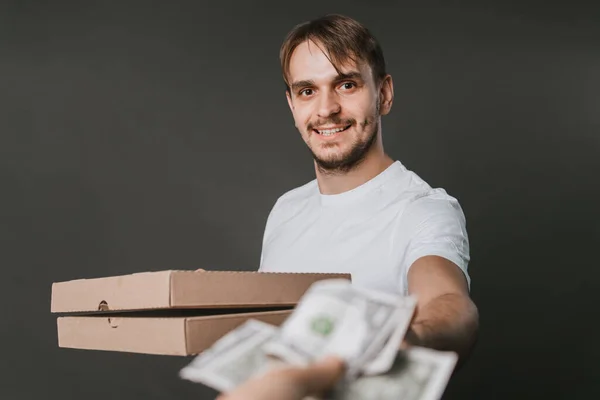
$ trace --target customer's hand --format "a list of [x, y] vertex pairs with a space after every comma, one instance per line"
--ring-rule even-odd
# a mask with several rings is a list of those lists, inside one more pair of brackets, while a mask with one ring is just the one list
[[335, 386], [338, 381], [342, 378], [345, 368], [343, 361], [334, 357], [329, 357], [307, 367], [279, 367], [257, 377], [250, 379], [230, 392], [221, 395], [215, 400], [301, 400], [308, 396], [319, 397]]

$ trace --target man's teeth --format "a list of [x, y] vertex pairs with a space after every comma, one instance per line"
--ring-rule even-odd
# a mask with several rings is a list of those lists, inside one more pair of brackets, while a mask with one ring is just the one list
[[332, 135], [338, 132], [345, 130], [345, 127], [341, 127], [343, 128], [330, 129], [324, 130], [318, 130], [319, 134], [326, 136]]

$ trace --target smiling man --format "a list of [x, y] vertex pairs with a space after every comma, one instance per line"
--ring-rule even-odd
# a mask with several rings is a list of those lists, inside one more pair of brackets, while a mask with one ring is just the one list
[[296, 126], [314, 159], [316, 179], [283, 194], [274, 205], [266, 223], [259, 272], [351, 272], [354, 285], [399, 294], [414, 294], [418, 301], [417, 310], [407, 340], [408, 344], [458, 352], [462, 361], [474, 343], [478, 326], [478, 312], [470, 297], [470, 279], [467, 267], [470, 257], [465, 217], [458, 201], [441, 189], [431, 187], [415, 173], [384, 152], [381, 118], [390, 112], [394, 96], [392, 77], [387, 73], [382, 51], [377, 41], [363, 25], [348, 17], [329, 15], [297, 26], [290, 32], [282, 46], [280, 56], [287, 98]]

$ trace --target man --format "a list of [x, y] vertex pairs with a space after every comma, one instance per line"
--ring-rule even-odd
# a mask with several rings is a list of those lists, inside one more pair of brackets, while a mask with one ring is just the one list
[[259, 272], [351, 272], [354, 285], [394, 293], [415, 295], [419, 304], [404, 344], [456, 351], [462, 361], [474, 343], [478, 326], [478, 312], [469, 295], [470, 279], [467, 269], [470, 255], [465, 219], [459, 203], [442, 189], [433, 189], [416, 174], [386, 154], [383, 146], [381, 117], [390, 112], [394, 96], [392, 77], [387, 73], [381, 48], [376, 40], [363, 25], [348, 17], [330, 15], [297, 26], [290, 32], [282, 46], [280, 55], [287, 100], [297, 128], [313, 156], [316, 179], [282, 195], [271, 210], [265, 228]]

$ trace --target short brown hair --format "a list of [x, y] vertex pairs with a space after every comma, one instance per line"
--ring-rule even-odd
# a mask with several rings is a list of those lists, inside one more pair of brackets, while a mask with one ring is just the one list
[[300, 44], [306, 41], [311, 41], [324, 47], [324, 51], [336, 70], [340, 72], [339, 65], [343, 64], [349, 60], [356, 62], [360, 61], [367, 62], [371, 67], [375, 82], [379, 83], [386, 75], [385, 59], [379, 43], [364, 25], [349, 17], [337, 14], [329, 14], [311, 21], [304, 22], [296, 26], [289, 32], [280, 49], [280, 59], [284, 82], [288, 91], [290, 90], [290, 84], [288, 80], [289, 64], [294, 49]]

